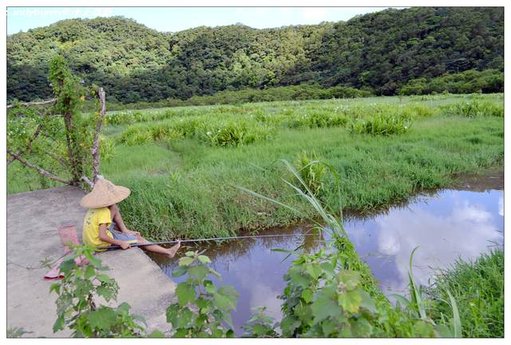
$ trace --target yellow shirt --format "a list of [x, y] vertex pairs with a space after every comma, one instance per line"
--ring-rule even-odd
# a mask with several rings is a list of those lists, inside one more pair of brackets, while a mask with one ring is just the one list
[[[106, 224], [107, 228], [109, 227], [112, 221], [111, 216], [110, 210], [107, 206], [103, 208], [89, 209], [85, 216], [83, 226], [83, 231], [82, 235], [83, 243], [96, 247], [106, 247], [110, 246], [110, 243], [102, 241], [99, 237], [99, 224]], [[113, 236], [110, 231], [107, 230], [106, 233], [108, 237], [113, 238]]]

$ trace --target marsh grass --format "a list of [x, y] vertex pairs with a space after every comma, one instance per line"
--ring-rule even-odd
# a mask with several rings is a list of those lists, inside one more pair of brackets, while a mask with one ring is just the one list
[[[311, 215], [304, 201], [282, 187], [281, 178], [292, 178], [279, 162], [283, 159], [292, 162], [304, 151], [314, 155], [338, 174], [343, 183], [339, 188], [345, 198], [342, 206], [339, 201], [334, 180], [327, 174], [317, 178], [322, 168], [315, 163], [308, 166], [302, 178], [319, 186], [321, 201], [338, 215], [340, 209], [371, 213], [392, 203], [403, 201], [420, 191], [448, 186], [454, 174], [478, 171], [487, 168], [502, 165], [504, 155], [502, 118], [493, 116], [477, 117], [449, 116], [437, 111], [439, 106], [470, 98], [444, 95], [423, 100], [410, 97], [400, 102], [397, 97], [359, 100], [282, 102], [216, 107], [212, 106], [172, 109], [169, 119], [148, 123], [138, 123], [125, 127], [123, 131], [135, 131], [134, 139], [127, 135], [125, 140], [140, 140], [141, 144], [129, 145], [118, 138], [123, 135], [118, 125], [106, 128], [107, 140], [112, 144], [111, 159], [102, 161], [102, 174], [116, 183], [132, 188], [132, 195], [121, 206], [130, 226], [136, 227], [153, 240], [175, 237], [202, 237], [206, 234], [222, 236], [242, 231], [252, 231], [267, 227], [290, 224]], [[352, 135], [346, 127], [289, 128], [285, 122], [296, 116], [322, 111], [343, 116], [350, 112], [360, 120], [371, 115], [363, 109], [408, 109], [408, 106], [432, 107], [432, 116], [417, 110], [412, 129], [396, 136]], [[208, 143], [207, 129], [223, 123], [246, 123], [248, 128], [270, 128], [270, 137], [243, 144], [219, 146]], [[30, 171], [14, 162], [8, 168], [8, 192], [13, 193], [57, 185], [41, 181]], [[244, 186], [259, 193], [281, 200], [294, 207], [304, 209], [303, 214], [298, 215], [285, 208], [253, 200], [232, 186]], [[500, 102], [500, 95], [485, 96], [482, 100]], [[309, 162], [304, 161], [299, 170], [317, 159], [309, 156]], [[171, 110], [159, 110], [163, 114]], [[262, 115], [268, 120], [260, 121]]]
[[444, 111], [449, 115], [453, 115], [469, 117], [483, 117], [487, 116], [504, 117], [504, 111], [503, 102], [499, 103], [491, 102], [479, 99], [478, 98], [460, 102], [443, 107]]
[[[427, 291], [428, 296], [437, 302], [430, 306], [432, 315], [438, 320], [444, 315], [451, 318], [456, 312], [462, 321], [462, 333], [464, 337], [475, 337], [480, 338], [493, 337], [504, 337], [504, 253], [502, 249], [493, 249], [490, 253], [484, 254], [474, 261], [467, 261], [459, 260], [448, 269], [444, 270], [437, 278], [434, 286]], [[452, 297], [457, 303], [457, 308], [453, 310], [450, 306]]]

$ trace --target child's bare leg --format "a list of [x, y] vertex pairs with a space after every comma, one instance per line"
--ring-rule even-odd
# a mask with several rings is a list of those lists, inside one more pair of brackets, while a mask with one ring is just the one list
[[[165, 255], [171, 258], [175, 256], [176, 253], [180, 247], [180, 242], [177, 243], [177, 244], [172, 247], [168, 249], [158, 245], [151, 245], [140, 247], [143, 249], [153, 252]], [[139, 235], [140, 236], [137, 236], [138, 243], [149, 243], [149, 242]]]

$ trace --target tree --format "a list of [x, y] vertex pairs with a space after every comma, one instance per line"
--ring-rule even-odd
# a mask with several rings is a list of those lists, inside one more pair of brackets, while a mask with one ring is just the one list
[[[99, 147], [99, 135], [105, 114], [105, 94], [102, 88], [95, 90], [100, 102], [100, 109], [96, 117], [90, 117], [82, 116], [79, 111], [80, 103], [85, 97], [85, 90], [80, 84], [77, 77], [72, 74], [64, 57], [57, 55], [50, 61], [49, 76], [56, 98], [49, 101], [20, 104], [16, 103], [8, 113], [8, 146], [9, 164], [16, 160], [26, 167], [35, 171], [46, 178], [70, 185], [80, 185], [82, 180], [86, 182], [91, 186], [93, 182], [86, 176], [86, 172], [92, 164], [93, 181], [99, 173], [100, 154]], [[51, 108], [46, 105], [55, 103]]]

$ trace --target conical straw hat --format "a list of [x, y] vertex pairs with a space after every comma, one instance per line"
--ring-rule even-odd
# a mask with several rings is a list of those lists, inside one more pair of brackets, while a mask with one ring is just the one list
[[110, 181], [98, 176], [98, 179], [95, 184], [93, 190], [82, 198], [80, 202], [80, 206], [87, 208], [100, 208], [109, 206], [117, 203], [125, 199], [129, 196], [131, 192], [128, 188], [120, 186], [115, 185]]

